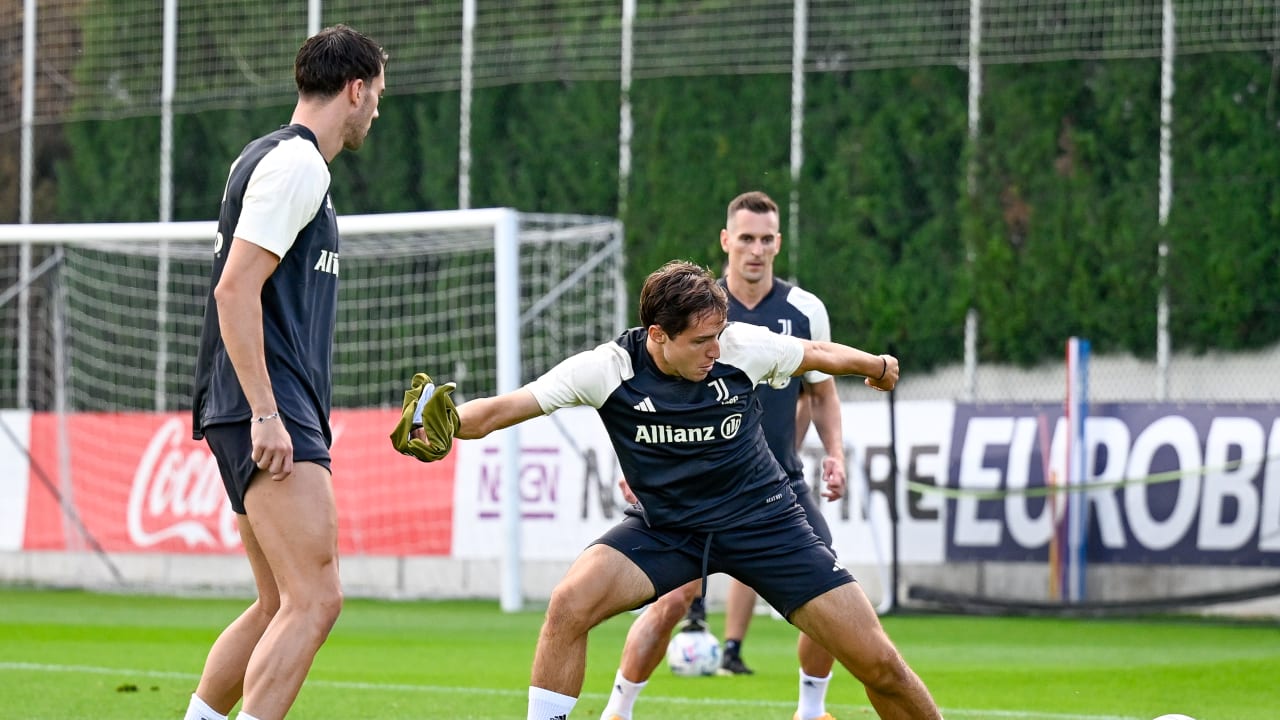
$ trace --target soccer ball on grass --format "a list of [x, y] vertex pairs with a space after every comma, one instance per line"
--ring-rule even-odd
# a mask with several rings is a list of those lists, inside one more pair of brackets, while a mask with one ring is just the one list
[[689, 677], [714, 675], [720, 666], [721, 656], [721, 649], [719, 641], [711, 632], [705, 629], [687, 629], [676, 633], [668, 644], [667, 657], [668, 664], [675, 675]]

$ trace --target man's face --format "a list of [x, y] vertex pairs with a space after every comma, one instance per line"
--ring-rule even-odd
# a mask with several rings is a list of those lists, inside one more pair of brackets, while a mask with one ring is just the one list
[[677, 376], [690, 381], [699, 381], [706, 378], [720, 354], [719, 336], [726, 326], [726, 319], [720, 315], [712, 313], [702, 315], [676, 337], [669, 336], [656, 325], [649, 328], [649, 338], [653, 343], [655, 360], [661, 371], [668, 375]]
[[757, 213], [741, 208], [732, 215], [727, 226], [721, 233], [721, 247], [727, 255], [728, 275], [753, 283], [773, 280], [773, 263], [780, 247], [779, 219], [776, 212]]
[[348, 118], [344, 131], [343, 137], [344, 149], [353, 151], [358, 149], [362, 146], [371, 126], [372, 120], [378, 117], [378, 108], [381, 96], [385, 89], [385, 71], [368, 83], [363, 83], [359, 91], [359, 103]]

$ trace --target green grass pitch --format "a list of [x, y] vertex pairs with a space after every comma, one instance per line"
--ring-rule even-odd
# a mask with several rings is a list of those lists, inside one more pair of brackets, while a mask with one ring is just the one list
[[[1165, 713], [1183, 713], [1200, 720], [1280, 719], [1280, 623], [1233, 623], [1193, 619], [1092, 620], [896, 615], [884, 618], [886, 628], [930, 688], [949, 720], [1149, 720]], [[100, 720], [180, 720], [208, 649], [219, 630], [247, 604], [243, 599], [179, 598], [0, 588], [0, 717], [12, 720], [64, 720], [90, 717]], [[530, 661], [542, 616], [538, 610], [504, 615], [493, 602], [398, 602], [349, 599], [290, 716], [317, 720], [359, 718], [480, 720], [524, 718]], [[749, 677], [676, 678], [662, 665], [637, 705], [636, 720], [688, 717], [703, 720], [789, 719], [794, 709], [797, 682], [793, 630], [784, 622], [757, 616], [743, 652], [758, 674]], [[571, 717], [592, 720], [599, 717], [631, 616], [623, 614], [592, 632], [584, 693]], [[875, 717], [858, 683], [839, 668], [829, 693], [828, 709], [840, 720]], [[712, 614], [712, 629], [721, 632], [723, 617]]]

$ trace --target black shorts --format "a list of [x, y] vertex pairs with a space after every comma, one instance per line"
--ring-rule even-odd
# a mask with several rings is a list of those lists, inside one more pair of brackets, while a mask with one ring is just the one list
[[644, 604], [703, 575], [704, 551], [707, 559], [706, 574], [725, 572], [752, 588], [785, 617], [810, 600], [836, 587], [854, 581], [853, 575], [838, 563], [832, 550], [815, 533], [800, 505], [793, 506], [773, 518], [713, 533], [663, 530], [648, 527], [641, 517], [630, 515], [595, 542], [613, 547], [635, 563], [649, 578], [655, 588], [655, 595], [645, 600]]
[[832, 535], [829, 525], [820, 508], [821, 499], [809, 486], [802, 477], [792, 479], [791, 487], [796, 496], [798, 502], [804, 510], [807, 518], [815, 533], [828, 547], [832, 547]]
[[[249, 421], [206, 426], [203, 430], [204, 436], [217, 462], [223, 482], [233, 510], [238, 514], [245, 515], [244, 498], [250, 483], [259, 469], [253, 461]], [[283, 421], [292, 441], [294, 462], [313, 462], [331, 471], [331, 458], [328, 446], [320, 430], [300, 425], [282, 416]]]

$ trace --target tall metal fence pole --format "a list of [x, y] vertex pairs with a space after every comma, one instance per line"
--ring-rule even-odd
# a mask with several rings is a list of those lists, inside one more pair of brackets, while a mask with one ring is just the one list
[[793, 35], [791, 113], [790, 198], [788, 214], [788, 227], [787, 238], [789, 274], [792, 282], [798, 282], [799, 252], [800, 177], [803, 167], [803, 129], [805, 88], [804, 65], [807, 54], [808, 16], [807, 0], [795, 0], [793, 12]]
[[632, 161], [631, 146], [633, 134], [633, 123], [630, 93], [632, 84], [633, 62], [633, 41], [636, 0], [622, 0], [620, 63], [619, 155], [618, 178], [618, 217], [625, 217], [627, 209]]
[[[173, 102], [176, 84], [178, 0], [164, 0], [162, 25], [163, 29], [162, 50], [161, 90], [159, 222], [172, 221]], [[157, 343], [154, 385], [154, 409], [159, 412], [166, 409], [166, 378], [168, 354], [167, 311], [167, 289], [169, 278], [169, 245], [167, 240], [160, 239], [157, 258], [156, 333]]]
[[1162, 27], [1160, 129], [1158, 219], [1159, 232], [1158, 259], [1157, 335], [1156, 342], [1156, 401], [1168, 400], [1170, 352], [1167, 268], [1169, 249], [1167, 237], [1167, 222], [1172, 199], [1172, 132], [1174, 81], [1173, 75], [1175, 59], [1176, 37], [1174, 0], [1163, 0]]
[[[968, 51], [968, 136], [970, 147], [970, 155], [967, 170], [966, 189], [970, 198], [976, 197], [978, 192], [978, 146], [980, 135], [982, 80], [981, 48], [982, 32], [982, 0], [971, 0]], [[966, 314], [964, 334], [964, 359], [962, 400], [971, 401], [976, 397], [978, 350], [979, 314], [976, 308], [971, 304]], [[976, 250], [967, 239], [966, 262], [971, 277], [975, 276]]]
[[474, 37], [476, 20], [476, 0], [464, 0], [463, 5], [460, 78], [459, 157], [458, 198], [458, 209], [469, 209], [471, 205], [470, 196], [471, 144], [471, 118], [473, 82]]
[[[20, 223], [27, 224], [32, 222], [32, 202], [34, 162], [33, 142], [36, 34], [37, 0], [24, 0], [23, 33], [23, 47], [20, 170]], [[30, 298], [29, 285], [32, 267], [32, 244], [24, 241], [19, 248], [19, 281], [21, 289], [18, 298], [18, 330], [16, 398], [18, 408], [27, 408], [29, 404], [30, 362]]]

